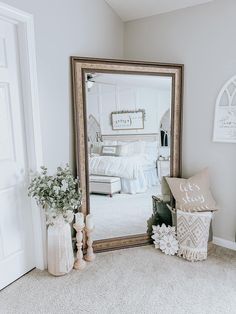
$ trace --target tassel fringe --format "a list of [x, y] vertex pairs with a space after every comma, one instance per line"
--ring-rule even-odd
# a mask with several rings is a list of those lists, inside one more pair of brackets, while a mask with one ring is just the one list
[[185, 248], [180, 248], [178, 251], [177, 255], [180, 257], [182, 257], [187, 260], [192, 262], [197, 261], [202, 261], [207, 259], [207, 252], [199, 251], [195, 249]]

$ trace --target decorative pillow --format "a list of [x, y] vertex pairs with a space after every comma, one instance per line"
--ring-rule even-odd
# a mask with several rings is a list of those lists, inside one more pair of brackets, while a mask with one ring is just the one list
[[130, 155], [132, 156], [133, 155], [141, 154], [145, 153], [145, 151], [146, 143], [142, 141], [135, 141], [137, 142], [132, 142], [130, 145], [132, 146]]
[[117, 150], [118, 156], [124, 157], [129, 156], [129, 145], [127, 144], [122, 145], [124, 144], [120, 145], [117, 145]]
[[139, 141], [133, 141], [135, 142], [130, 142], [126, 144], [127, 152], [127, 156], [132, 156], [140, 154], [143, 154], [145, 151], [145, 142]]
[[209, 170], [205, 169], [199, 173], [188, 179], [177, 178], [173, 178], [165, 177], [168, 183], [172, 193], [176, 201], [176, 208], [185, 211], [192, 211], [190, 212], [199, 211], [211, 211], [216, 210], [216, 203], [211, 194], [209, 186], [209, 176], [208, 171]]
[[207, 257], [208, 242], [209, 234], [210, 223], [212, 218], [212, 212], [200, 212], [190, 213], [177, 210], [177, 239], [179, 244], [179, 248], [178, 255], [190, 261], [198, 261], [205, 260]]
[[150, 142], [145, 142], [145, 148], [144, 152], [150, 156], [153, 160], [156, 160], [158, 156], [158, 143], [157, 141], [154, 141]]
[[165, 176], [163, 176], [161, 180], [161, 194], [164, 195], [168, 195], [170, 197], [171, 194], [169, 186], [166, 180], [167, 177]]
[[101, 143], [105, 146], [115, 146], [119, 143], [117, 141], [107, 140], [105, 140]]
[[104, 156], [117, 156], [118, 154], [118, 146], [114, 145], [109, 145], [105, 146], [105, 144], [102, 148], [101, 155]]
[[90, 151], [91, 153], [100, 155], [102, 150], [102, 143], [100, 142], [94, 142], [96, 143], [91, 143], [90, 146]]
[[101, 152], [101, 155], [106, 156], [119, 156], [123, 157], [132, 156], [133, 154], [133, 145], [130, 143], [122, 145], [107, 145], [109, 144], [103, 145]]
[[153, 225], [158, 226], [156, 225], [160, 225], [160, 226], [164, 223], [167, 227], [168, 225], [172, 226], [172, 217], [171, 212], [168, 208], [167, 206], [168, 202], [163, 201], [161, 198], [154, 196], [152, 196], [153, 206], [153, 212], [152, 216], [148, 219], [147, 224], [147, 233], [151, 236], [153, 231], [152, 228]]

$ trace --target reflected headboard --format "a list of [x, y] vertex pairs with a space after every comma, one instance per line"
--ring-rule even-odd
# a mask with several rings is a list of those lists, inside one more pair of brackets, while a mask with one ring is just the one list
[[102, 140], [105, 141], [118, 141], [125, 142], [142, 141], [151, 142], [155, 141], [159, 143], [159, 134], [155, 133], [152, 133], [148, 134], [122, 134], [110, 135], [112, 134], [106, 135], [102, 135]]

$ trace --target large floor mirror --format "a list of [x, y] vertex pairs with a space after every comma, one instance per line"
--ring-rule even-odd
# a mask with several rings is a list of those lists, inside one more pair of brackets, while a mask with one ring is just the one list
[[152, 196], [160, 196], [163, 192], [163, 176], [179, 176], [181, 163], [181, 113], [183, 65], [167, 64], [72, 57], [72, 72], [75, 122], [75, 153], [77, 173], [80, 179], [80, 184], [83, 191], [83, 201], [82, 210], [85, 214], [90, 213], [94, 216], [95, 229], [93, 235], [95, 251], [100, 251], [146, 244], [151, 242], [146, 232], [147, 228], [147, 221], [153, 212]]

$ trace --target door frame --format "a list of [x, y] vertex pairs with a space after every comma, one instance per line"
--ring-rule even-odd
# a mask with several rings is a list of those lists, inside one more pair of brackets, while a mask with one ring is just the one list
[[[41, 137], [40, 117], [37, 76], [35, 46], [34, 23], [33, 15], [25, 12], [1, 2], [0, 3], [0, 18], [12, 23], [15, 25], [17, 31], [19, 52], [19, 58], [20, 70], [19, 76], [21, 81], [22, 97], [22, 101], [24, 116], [26, 140], [28, 164], [30, 170], [35, 171], [39, 170], [41, 165], [43, 165], [42, 141]], [[46, 260], [46, 231], [45, 218], [41, 209], [39, 209], [35, 202], [31, 200], [33, 231], [35, 254], [35, 267], [43, 270], [47, 267]]]

